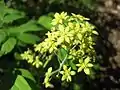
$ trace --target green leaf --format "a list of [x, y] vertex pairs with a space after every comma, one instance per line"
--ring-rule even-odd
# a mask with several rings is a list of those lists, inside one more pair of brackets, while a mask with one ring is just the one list
[[38, 21], [38, 23], [47, 29], [50, 30], [52, 26], [51, 21], [52, 23], [52, 18], [49, 16], [41, 16]]
[[11, 90], [32, 90], [28, 83], [27, 82], [24, 78], [23, 76], [19, 75], [18, 75], [13, 86], [12, 86]]
[[7, 29], [9, 31], [7, 32], [11, 34], [12, 33], [22, 33], [26, 32], [39, 31], [44, 29], [40, 27], [35, 23], [37, 22], [33, 21], [30, 21], [26, 23], [21, 25], [22, 26], [14, 27]]
[[0, 30], [0, 45], [6, 38], [6, 33], [4, 31]]
[[73, 70], [77, 70], [76, 64], [72, 61], [74, 60], [70, 60], [69, 63]]
[[1, 51], [5, 54], [6, 54], [12, 51], [16, 44], [16, 39], [12, 37], [10, 37], [3, 45], [2, 43]]
[[41, 39], [37, 36], [32, 34], [26, 33], [24, 33], [17, 36], [17, 38], [23, 42], [29, 44], [34, 44]]
[[0, 57], [4, 54], [2, 53], [4, 52], [0, 51]]
[[3, 19], [4, 15], [6, 14], [5, 9], [6, 9], [5, 5], [3, 1], [0, 1], [0, 19]]
[[18, 46], [24, 47], [28, 44], [22, 42], [22, 41], [19, 40], [17, 43]]
[[9, 14], [5, 16], [3, 21], [5, 22], [3, 23], [9, 23], [14, 22], [12, 21], [25, 17], [23, 15], [19, 14]]
[[6, 8], [5, 11], [9, 14], [18, 14], [24, 16], [25, 16], [25, 13], [21, 11], [19, 11], [16, 9], [10, 8]]
[[66, 58], [67, 52], [64, 48], [60, 48], [58, 51], [57, 56], [58, 54], [58, 57], [61, 61], [64, 60], [65, 56]]
[[34, 78], [30, 72], [28, 70], [24, 69], [18, 69], [16, 70], [20, 71], [22, 76], [33, 81], [35, 84], [36, 82]]

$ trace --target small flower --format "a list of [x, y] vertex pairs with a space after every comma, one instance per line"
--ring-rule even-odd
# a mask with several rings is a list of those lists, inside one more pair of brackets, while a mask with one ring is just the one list
[[53, 86], [50, 82], [51, 78], [50, 78], [52, 71], [52, 67], [50, 67], [47, 72], [46, 71], [45, 78], [43, 83], [43, 85], [44, 83], [46, 88], [50, 87], [54, 87]]
[[72, 29], [74, 28], [74, 24], [72, 22], [68, 22], [68, 26]]
[[29, 55], [28, 58], [27, 62], [29, 63], [33, 63], [34, 59], [34, 55]]
[[31, 50], [27, 49], [29, 50], [26, 51], [22, 54], [21, 55], [22, 58], [26, 60], [27, 60], [28, 63], [32, 63], [34, 61], [33, 57], [34, 59], [34, 56]]
[[57, 13], [55, 13], [54, 17], [56, 18], [52, 20], [52, 25], [61, 24], [63, 23], [63, 19], [64, 21], [67, 17], [67, 13], [63, 12], [61, 14]]
[[66, 65], [63, 65], [63, 71], [60, 71], [60, 74], [64, 75], [62, 77], [62, 81], [66, 80], [68, 82], [72, 80], [71, 75], [75, 75], [76, 74], [75, 71], [71, 71], [71, 67], [68, 69]]
[[39, 56], [37, 56], [36, 55], [35, 60], [32, 65], [35, 66], [37, 67], [35, 68], [38, 68], [44, 64], [39, 60]]
[[27, 51], [26, 51], [22, 54], [21, 55], [22, 58], [27, 60], [29, 56], [32, 52], [32, 51], [28, 49]]
[[94, 66], [92, 65], [94, 64], [90, 63], [90, 57], [88, 57], [83, 61], [84, 60], [79, 60], [79, 64], [76, 64], [76, 66], [80, 67], [78, 68], [78, 72], [81, 72], [83, 69], [84, 71], [88, 76], [90, 73], [90, 68]]

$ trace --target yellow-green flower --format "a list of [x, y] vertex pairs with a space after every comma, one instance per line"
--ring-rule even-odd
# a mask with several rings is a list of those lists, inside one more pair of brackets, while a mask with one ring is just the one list
[[43, 83], [43, 85], [44, 83], [46, 88], [49, 87], [53, 87], [53, 86], [50, 82], [51, 78], [50, 78], [52, 71], [52, 67], [51, 67], [49, 68], [48, 69], [48, 70], [45, 75], [45, 78]]
[[60, 71], [60, 74], [62, 74], [62, 81], [67, 80], [65, 81], [70, 82], [72, 80], [71, 76], [76, 74], [75, 71], [71, 71], [71, 67], [69, 68], [68, 69], [66, 65], [63, 65], [63, 71]]
[[34, 61], [32, 65], [36, 67], [37, 68], [38, 68], [44, 64], [39, 60], [39, 56], [36, 56]]
[[31, 50], [28, 50], [26, 51], [22, 54], [21, 55], [22, 58], [27, 60], [30, 54], [31, 54]]
[[56, 12], [54, 16], [55, 18], [54, 20], [53, 18], [52, 25], [61, 24], [63, 23], [63, 19], [64, 21], [67, 17], [67, 13], [63, 12], [61, 14], [57, 13]]
[[78, 68], [78, 72], [81, 72], [83, 69], [84, 71], [88, 76], [90, 73], [90, 68], [94, 66], [92, 65], [94, 64], [90, 63], [90, 57], [88, 57], [84, 60], [79, 60], [79, 64], [76, 64], [76, 66], [80, 67]]
[[32, 63], [34, 60], [34, 56], [31, 50], [27, 49], [29, 50], [26, 51], [22, 54], [21, 55], [22, 58], [26, 60], [27, 60], [28, 63]]

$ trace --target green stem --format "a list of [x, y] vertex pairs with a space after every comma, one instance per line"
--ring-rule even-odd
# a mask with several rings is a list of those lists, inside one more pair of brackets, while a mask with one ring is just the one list
[[[47, 59], [43, 67], [44, 69], [47, 65], [51, 60], [52, 59], [48, 59], [48, 61]], [[53, 53], [52, 56], [54, 55]]]
[[62, 69], [62, 67], [67, 59], [68, 54], [67, 56], [66, 54], [66, 56], [60, 65], [60, 67], [56, 70], [51, 73], [51, 75], [52, 75], [58, 72]]
[[52, 60], [50, 59], [46, 61], [43, 67], [44, 69], [47, 65], [47, 64]]

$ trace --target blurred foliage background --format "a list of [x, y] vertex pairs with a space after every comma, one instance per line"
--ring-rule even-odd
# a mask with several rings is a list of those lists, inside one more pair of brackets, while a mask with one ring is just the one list
[[[90, 22], [94, 24], [96, 26], [100, 36], [97, 42], [95, 43], [97, 44], [95, 48], [97, 53], [98, 61], [100, 65], [100, 70], [96, 72], [96, 78], [94, 79], [88, 80], [84, 79], [85, 77], [79, 80], [80, 75], [76, 78], [78, 78], [78, 82], [76, 82], [80, 84], [74, 84], [74, 90], [120, 90], [119, 86], [120, 84], [120, 0], [4, 0], [4, 1], [7, 6], [20, 11], [24, 12], [26, 15], [24, 20], [17, 22], [18, 24], [29, 21], [30, 20], [37, 20], [40, 16], [45, 15], [51, 15], [56, 12], [67, 11], [65, 12], [80, 14], [86, 17], [90, 18]], [[12, 85], [15, 79], [11, 72], [12, 72], [15, 67], [25, 68], [30, 70], [31, 71], [36, 75], [33, 76], [37, 76], [37, 70], [29, 68], [29, 64], [28, 66], [23, 60], [20, 64], [19, 62], [15, 60], [15, 52], [25, 51], [25, 47], [19, 47], [17, 48], [16, 48], [11, 52], [5, 56], [0, 57], [0, 90], [9, 90], [9, 89]], [[66, 86], [63, 88], [59, 88], [60, 86], [59, 87], [60, 82], [57, 82], [53, 81], [56, 85], [55, 89], [53, 90], [66, 90], [72, 88]], [[43, 77], [39, 77], [37, 82]], [[41, 35], [37, 33], [36, 33], [35, 34], [39, 36]], [[25, 46], [28, 47], [32, 47], [29, 45]], [[16, 63], [20, 65], [17, 66]], [[81, 84], [81, 82], [83, 83], [85, 84]], [[43, 89], [44, 88], [40, 89], [43, 90]], [[71, 85], [73, 84], [72, 82]]]

